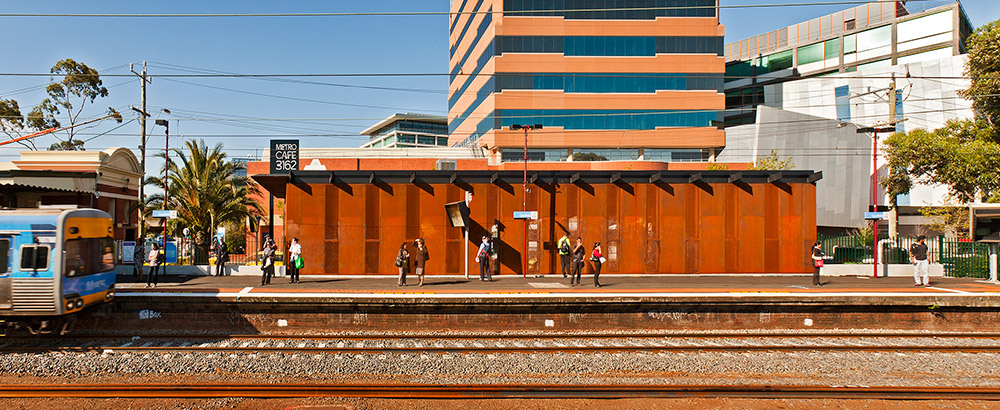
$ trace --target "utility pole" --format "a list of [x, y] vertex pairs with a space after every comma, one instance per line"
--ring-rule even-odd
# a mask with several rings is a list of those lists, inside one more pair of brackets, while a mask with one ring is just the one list
[[[144, 182], [146, 166], [146, 147], [147, 143], [146, 132], [146, 118], [149, 116], [146, 105], [146, 85], [152, 81], [147, 74], [146, 61], [143, 61], [142, 73], [138, 73], [133, 69], [133, 65], [130, 63], [130, 71], [140, 78], [141, 96], [140, 108], [135, 111], [140, 111], [140, 143], [139, 147], [141, 155], [140, 163], [140, 167], [142, 171], [142, 178], [139, 182], [139, 204], [141, 207], [145, 199], [144, 194]], [[137, 241], [143, 242], [145, 222], [141, 208], [138, 214], [139, 229], [137, 233], [138, 236]]]
[[[889, 123], [895, 125], [896, 117], [897, 113], [896, 112], [897, 98], [895, 73], [892, 73], [891, 78], [889, 94]], [[895, 239], [898, 235], [898, 220], [899, 214], [895, 198], [890, 198], [890, 203], [892, 207], [890, 211], [889, 222], [889, 239]]]

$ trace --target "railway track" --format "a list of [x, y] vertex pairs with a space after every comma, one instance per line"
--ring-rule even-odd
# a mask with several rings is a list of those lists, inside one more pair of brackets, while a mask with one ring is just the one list
[[974, 333], [926, 335], [900, 334], [866, 335], [827, 334], [817, 335], [760, 335], [690, 336], [579, 336], [569, 337], [565, 335], [504, 337], [446, 336], [442, 337], [388, 336], [336, 337], [255, 335], [222, 337], [161, 336], [122, 338], [93, 337], [0, 339], [0, 353], [100, 353], [104, 354], [173, 352], [186, 353], [273, 353], [296, 354], [456, 354], [565, 353], [602, 353], [731, 352], [889, 352], [980, 353], [1000, 353], [1000, 335]]
[[61, 398], [71, 397], [84, 398], [207, 398], [230, 397], [262, 398], [311, 397], [337, 397], [447, 399], [517, 398], [528, 399], [559, 398], [567, 399], [664, 398], [731, 398], [786, 399], [795, 398], [917, 400], [1000, 400], [1000, 388], [897, 387], [843, 386], [783, 386], [751, 385], [747, 386], [653, 385], [418, 385], [406, 384], [379, 385], [369, 384], [152, 384], [55, 384], [51, 385], [0, 385], [0, 398], [24, 398], [28, 397]]

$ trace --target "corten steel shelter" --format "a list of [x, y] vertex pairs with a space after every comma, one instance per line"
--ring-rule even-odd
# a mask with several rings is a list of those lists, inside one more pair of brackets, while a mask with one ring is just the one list
[[[601, 241], [607, 261], [602, 272], [629, 274], [679, 273], [800, 273], [812, 271], [808, 252], [815, 238], [815, 182], [822, 178], [821, 172], [799, 171], [529, 171], [528, 210], [538, 210], [538, 219], [530, 221], [526, 251], [519, 222], [512, 215], [522, 208], [521, 171], [296, 171], [288, 173], [256, 175], [252, 178], [277, 197], [285, 199], [285, 228], [287, 236], [300, 238], [306, 263], [303, 274], [395, 274], [394, 259], [401, 243], [424, 237], [431, 257], [427, 264], [427, 274], [461, 274], [463, 267], [463, 229], [451, 227], [444, 205], [466, 199], [465, 192], [471, 193], [469, 240], [474, 241], [466, 258], [472, 260], [479, 239], [496, 224], [500, 231], [498, 244], [501, 274], [522, 274], [522, 258], [527, 257], [527, 275], [559, 273], [556, 241], [566, 232], [571, 238], [582, 237], [588, 255], [594, 242]], [[587, 261], [586, 272], [594, 268]]]

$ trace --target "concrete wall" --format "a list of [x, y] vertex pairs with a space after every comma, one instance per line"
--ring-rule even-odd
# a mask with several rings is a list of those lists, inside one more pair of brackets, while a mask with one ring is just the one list
[[870, 200], [871, 139], [869, 135], [856, 133], [857, 127], [852, 125], [840, 127], [842, 122], [768, 107], [762, 105], [758, 110], [757, 124], [727, 128], [727, 136], [732, 142], [718, 157], [718, 162], [754, 162], [770, 154], [773, 149], [781, 159], [791, 158], [795, 169], [811, 169], [823, 172], [823, 179], [816, 183], [816, 220], [817, 226], [854, 228], [864, 226], [864, 215]]

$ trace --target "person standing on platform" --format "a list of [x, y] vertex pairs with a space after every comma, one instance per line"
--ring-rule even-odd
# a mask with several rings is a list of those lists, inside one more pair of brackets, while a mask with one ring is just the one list
[[425, 268], [426, 261], [429, 260], [429, 253], [425, 245], [423, 238], [419, 238], [415, 240], [416, 252], [416, 257], [414, 263], [415, 273], [419, 278], [418, 286], [423, 286], [424, 282]]
[[397, 284], [399, 286], [406, 286], [406, 276], [410, 268], [410, 255], [406, 247], [406, 242], [403, 242], [400, 247], [394, 264], [398, 269], [399, 274]]
[[576, 245], [573, 250], [572, 271], [570, 275], [570, 285], [574, 287], [574, 280], [576, 285], [580, 285], [580, 283], [585, 256], [585, 249], [583, 245], [582, 238], [578, 237], [576, 241]]
[[481, 281], [492, 281], [492, 278], [490, 264], [491, 244], [487, 235], [482, 235], [482, 242], [478, 250], [475, 260], [479, 264], [480, 278]]
[[224, 276], [224, 271], [225, 263], [228, 262], [229, 258], [228, 250], [223, 237], [217, 234], [213, 243], [214, 252], [216, 257], [216, 271], [215, 276]]
[[146, 259], [146, 255], [143, 243], [137, 241], [134, 248], [133, 257], [133, 264], [134, 268], [133, 275], [136, 280], [140, 282], [143, 280], [143, 266]]
[[158, 269], [161, 261], [159, 247], [157, 243], [153, 243], [151, 247], [152, 248], [147, 258], [149, 262], [150, 268], [149, 274], [147, 276], [147, 281], [146, 288], [155, 287], [158, 281]]
[[287, 269], [289, 270], [290, 283], [299, 283], [299, 259], [302, 258], [302, 249], [297, 237], [293, 237], [292, 242], [288, 249], [290, 257]]
[[595, 271], [594, 274], [594, 286], [600, 289], [599, 277], [603, 263], [605, 259], [602, 254], [600, 242], [595, 242], [592, 253], [591, 258], [593, 262]]
[[822, 283], [820, 281], [820, 276], [821, 270], [824, 265], [824, 260], [825, 254], [822, 249], [822, 242], [817, 241], [812, 248], [811, 255], [813, 262], [814, 267], [813, 282], [813, 286], [822, 286]]
[[570, 240], [565, 233], [558, 241], [557, 245], [559, 254], [562, 274], [563, 278], [566, 278], [571, 272], [571, 245]]
[[929, 272], [928, 249], [927, 245], [925, 243], [926, 237], [922, 235], [917, 238], [917, 242], [912, 245], [909, 250], [910, 261], [914, 266], [914, 279], [916, 283], [915, 286], [929, 286]]
[[262, 250], [262, 279], [261, 286], [269, 285], [274, 273], [274, 261], [276, 246], [274, 242], [268, 237]]

